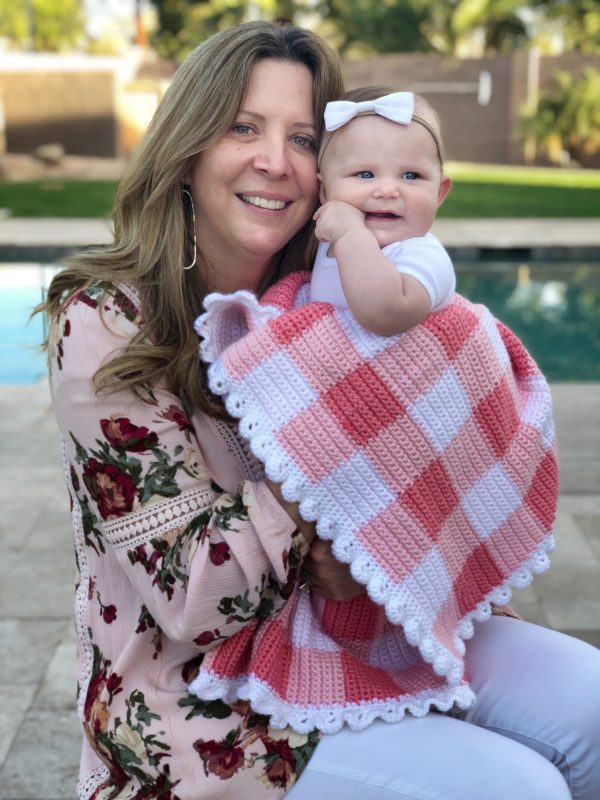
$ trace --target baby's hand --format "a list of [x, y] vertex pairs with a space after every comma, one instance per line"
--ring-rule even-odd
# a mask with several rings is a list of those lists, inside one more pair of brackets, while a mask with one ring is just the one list
[[313, 217], [316, 222], [315, 235], [320, 242], [328, 242], [333, 244], [350, 230], [359, 227], [364, 227], [364, 216], [362, 212], [345, 202], [333, 200], [326, 203], [317, 210]]

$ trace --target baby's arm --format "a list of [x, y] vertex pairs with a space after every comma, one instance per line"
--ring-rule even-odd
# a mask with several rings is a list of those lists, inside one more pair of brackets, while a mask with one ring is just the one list
[[349, 307], [358, 323], [366, 329], [378, 335], [387, 336], [403, 332], [415, 326], [427, 316], [431, 309], [431, 302], [428, 292], [417, 279], [397, 272], [393, 264], [384, 256], [374, 235], [364, 226], [364, 214], [349, 204], [339, 201], [330, 201], [318, 209], [314, 217], [317, 223], [315, 233], [319, 240], [331, 243], [339, 268], [341, 282]]

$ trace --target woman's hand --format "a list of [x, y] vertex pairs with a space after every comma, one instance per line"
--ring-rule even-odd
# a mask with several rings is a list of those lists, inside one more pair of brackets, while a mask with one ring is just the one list
[[328, 599], [339, 601], [350, 600], [366, 592], [365, 586], [355, 581], [350, 572], [349, 566], [338, 561], [331, 552], [331, 543], [315, 537], [308, 554], [303, 561], [302, 568], [308, 577], [311, 590]]
[[331, 552], [331, 544], [316, 537], [315, 524], [307, 522], [300, 516], [297, 503], [290, 503], [283, 498], [280, 485], [267, 479], [266, 483], [276, 499], [294, 521], [307, 542], [311, 545], [309, 552], [302, 564], [302, 569], [309, 580], [310, 589], [328, 599], [343, 601], [352, 599], [362, 594], [366, 591], [365, 587], [354, 580], [350, 572], [349, 566], [338, 561]]

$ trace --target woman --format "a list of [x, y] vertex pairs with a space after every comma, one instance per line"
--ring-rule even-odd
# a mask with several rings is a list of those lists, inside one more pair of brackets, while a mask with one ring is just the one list
[[[341, 601], [361, 592], [320, 541], [311, 545], [315, 532], [263, 477], [220, 407], [207, 395], [192, 325], [207, 291], [246, 288], [260, 293], [279, 275], [311, 263], [314, 245], [310, 220], [317, 201], [316, 152], [324, 104], [342, 91], [339, 68], [330, 51], [313, 34], [291, 27], [252, 22], [209, 39], [181, 66], [144, 140], [128, 177], [121, 183], [115, 208], [115, 245], [104, 252], [80, 255], [52, 284], [46, 306], [51, 319], [49, 349], [52, 394], [63, 439], [65, 474], [71, 497], [80, 580], [76, 600], [79, 660], [79, 711], [85, 734], [78, 796], [84, 800], [142, 798], [181, 799], [282, 797], [309, 763], [309, 767], [288, 796], [318, 798], [336, 788], [342, 797], [568, 798], [567, 779], [575, 797], [592, 798], [598, 767], [585, 750], [598, 701], [591, 698], [595, 650], [549, 632], [521, 623], [499, 618], [489, 622], [470, 644], [469, 660], [481, 701], [470, 714], [475, 726], [440, 714], [323, 738], [275, 730], [244, 703], [202, 702], [185, 691], [203, 656], [255, 619], [273, 614], [285, 603], [303, 564], [315, 590]], [[521, 725], [520, 698], [540, 689], [540, 676], [528, 665], [518, 679], [512, 676], [523, 657], [562, 662], [533, 704], [532, 725]], [[550, 722], [557, 712], [576, 717], [579, 733], [566, 743], [563, 763]], [[567, 677], [574, 661], [586, 663], [584, 676], [580, 665], [575, 687]]]

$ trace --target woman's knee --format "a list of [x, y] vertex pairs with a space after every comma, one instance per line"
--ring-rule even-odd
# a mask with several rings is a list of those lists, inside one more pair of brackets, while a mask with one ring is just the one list
[[547, 759], [522, 744], [472, 724], [437, 714], [431, 714], [422, 719], [407, 718], [400, 723], [389, 725], [380, 722], [361, 732], [344, 731], [323, 738], [306, 770], [290, 794], [290, 800], [329, 800], [336, 795], [347, 800], [430, 800], [434, 798], [451, 798], [457, 800], [572, 800], [562, 775]]

